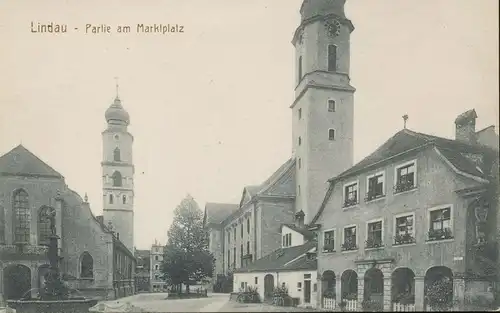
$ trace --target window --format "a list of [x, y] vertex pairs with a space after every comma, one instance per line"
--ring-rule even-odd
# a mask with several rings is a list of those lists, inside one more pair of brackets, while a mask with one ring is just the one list
[[328, 45], [328, 71], [331, 72], [336, 72], [337, 66], [337, 46], [335, 45]]
[[243, 259], [243, 255], [244, 249], [243, 248], [243, 244], [241, 244], [240, 247], [240, 259], [242, 260]]
[[415, 218], [413, 213], [411, 214], [407, 214], [395, 216], [394, 227], [394, 245], [398, 245], [415, 243], [414, 224], [414, 220]]
[[122, 176], [120, 172], [119, 171], [115, 171], [112, 176], [113, 182], [113, 186], [116, 187], [121, 187], [122, 185]]
[[91, 255], [87, 252], [84, 252], [81, 257], [80, 276], [80, 278], [93, 278], [93, 259]]
[[368, 176], [367, 181], [367, 187], [368, 185], [367, 192], [366, 201], [370, 201], [384, 196], [384, 183], [385, 179], [384, 174], [383, 172], [370, 176]]
[[324, 240], [323, 251], [326, 252], [333, 252], [335, 249], [335, 231], [333, 230], [329, 230], [324, 232]]
[[298, 63], [298, 81], [299, 83], [302, 78], [302, 56], [299, 56]]
[[357, 241], [356, 228], [358, 228], [354, 225], [352, 226], [346, 226], [343, 231], [343, 238], [342, 251], [346, 251], [355, 250], [357, 249]]
[[257, 286], [258, 282], [258, 277], [255, 277], [254, 280], [254, 282]]
[[231, 240], [230, 231], [227, 232], [228, 244], [230, 244]]
[[298, 119], [301, 119], [302, 117], [302, 108], [299, 108], [298, 111]]
[[237, 257], [236, 251], [236, 247], [234, 247], [233, 250], [233, 266], [237, 265], [236, 264], [236, 255]]
[[446, 207], [437, 208], [429, 210], [429, 227], [428, 240], [431, 241], [453, 238], [452, 233], [452, 224], [451, 205]]
[[14, 243], [29, 243], [30, 237], [30, 225], [31, 217], [28, 200], [28, 196], [27, 192], [22, 189], [14, 192], [14, 200], [13, 205], [15, 222], [14, 233]]
[[109, 203], [112, 204], [113, 204], [114, 200], [114, 198], [112, 194], [109, 194]]
[[127, 200], [127, 198], [125, 194], [124, 196], [123, 194], [122, 199], [123, 204], [126, 204]]
[[298, 282], [297, 284], [297, 288], [299, 292], [300, 291], [302, 287], [302, 282]]
[[300, 197], [301, 192], [301, 188], [299, 184], [298, 186], [298, 194]]
[[228, 268], [230, 267], [231, 261], [230, 255], [230, 251], [228, 248], [227, 254], [228, 252], [227, 256], [227, 260]]
[[5, 244], [5, 215], [4, 208], [1, 204], [0, 206], [0, 244]]
[[367, 237], [365, 245], [365, 248], [377, 248], [382, 246], [383, 240], [383, 221], [381, 220], [375, 220], [377, 221], [368, 222], [367, 225]]
[[51, 227], [50, 229], [51, 224], [49, 219], [47, 216], [48, 211], [51, 208], [44, 206], [39, 210], [38, 219], [38, 241], [39, 245], [48, 245], [49, 243], [49, 239], [51, 235]]
[[158, 261], [159, 257], [157, 256], [155, 256], [155, 260]]
[[302, 142], [300, 135], [298, 138], [298, 144], [300, 147], [301, 144], [301, 140]]
[[331, 99], [329, 99], [328, 102], [328, 112], [335, 112], [336, 110], [336, 104], [335, 100]]
[[250, 219], [248, 216], [247, 221], [247, 233], [250, 234]]
[[157, 274], [155, 274], [155, 280], [159, 280], [159, 275]]
[[291, 246], [292, 236], [292, 234], [290, 233], [288, 234], [286, 234], [282, 236], [283, 240], [282, 238], [283, 242], [282, 245], [283, 247], [287, 247]]
[[330, 141], [331, 141], [335, 140], [335, 130], [333, 129], [329, 129], [328, 132], [328, 137]]
[[351, 183], [345, 186], [344, 189], [344, 207], [347, 207], [352, 206], [358, 203], [358, 184], [356, 181], [355, 183]]
[[413, 162], [407, 163], [396, 168], [396, 172], [395, 193], [407, 191], [416, 188], [416, 163], [414, 160]]
[[157, 263], [155, 266], [155, 270], [159, 270], [159, 266]]
[[118, 231], [116, 234], [118, 241], [120, 238], [120, 234]]
[[114, 149], [114, 161], [118, 161], [117, 162], [121, 161], [120, 154], [120, 150], [118, 147]]
[[313, 286], [313, 292], [317, 292], [317, 283], [314, 283]]
[[240, 237], [243, 238], [244, 230], [244, 225], [243, 224], [239, 225], [241, 226], [240, 229]]
[[302, 165], [301, 160], [301, 159], [300, 157], [298, 161], [299, 165], [299, 170], [301, 167], [301, 163]]
[[247, 241], [246, 248], [246, 254], [249, 255], [250, 253], [250, 243], [251, 242]]
[[236, 226], [233, 230], [233, 238], [235, 242], [236, 240], [236, 232], [237, 234]]

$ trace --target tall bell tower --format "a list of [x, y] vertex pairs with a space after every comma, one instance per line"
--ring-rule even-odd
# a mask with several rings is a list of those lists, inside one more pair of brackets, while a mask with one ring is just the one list
[[134, 254], [134, 168], [132, 154], [133, 136], [128, 132], [127, 128], [130, 122], [129, 113], [123, 108], [118, 93], [114, 101], [105, 113], [107, 128], [102, 132], [103, 146], [102, 174], [103, 180], [103, 218], [106, 225], [111, 224], [113, 230], [120, 241]]
[[296, 53], [295, 59], [296, 77], [295, 100], [291, 106], [293, 119], [292, 126], [293, 142], [292, 147], [296, 160], [296, 212], [304, 211], [304, 221], [307, 225], [314, 217], [320, 206], [328, 186], [327, 180], [339, 174], [352, 166], [353, 160], [354, 88], [350, 84], [350, 36], [355, 27], [345, 15], [344, 8], [346, 0], [304, 0], [301, 9], [301, 22], [296, 31], [292, 40]]

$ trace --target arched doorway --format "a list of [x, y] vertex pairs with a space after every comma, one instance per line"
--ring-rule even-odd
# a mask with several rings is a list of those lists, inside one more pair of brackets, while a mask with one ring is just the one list
[[451, 309], [453, 304], [453, 274], [450, 268], [443, 266], [436, 266], [427, 270], [424, 281], [425, 289], [424, 288], [425, 296], [425, 305], [429, 310], [429, 306], [434, 311], [446, 311]]
[[326, 270], [321, 277], [322, 294], [321, 295], [322, 301], [322, 305], [323, 309], [335, 309], [336, 291], [336, 277], [334, 272], [330, 270]]
[[392, 302], [404, 304], [415, 304], [415, 294], [414, 290], [415, 284], [415, 274], [411, 269], [407, 268], [398, 268], [392, 273], [391, 278]]
[[374, 305], [383, 305], [383, 299], [384, 279], [383, 274], [381, 270], [377, 268], [372, 268], [365, 272], [364, 281], [364, 299], [374, 303]]
[[26, 266], [17, 264], [15, 265], [11, 265], [4, 268], [3, 272], [4, 290], [5, 298], [15, 300], [20, 299], [23, 297], [28, 297], [32, 296], [28, 293], [31, 289], [31, 270]]
[[358, 277], [357, 273], [353, 270], [347, 270], [342, 273], [341, 280], [341, 290], [342, 300], [357, 300], [358, 296]]
[[272, 299], [273, 295], [274, 287], [274, 276], [271, 274], [267, 274], [264, 278], [264, 296], [266, 300], [271, 299]]

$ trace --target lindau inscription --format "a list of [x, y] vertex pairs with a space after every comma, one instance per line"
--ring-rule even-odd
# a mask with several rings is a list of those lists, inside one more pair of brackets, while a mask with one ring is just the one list
[[184, 25], [180, 24], [160, 23], [148, 24], [140, 23], [133, 25], [124, 24], [112, 26], [107, 24], [96, 24], [88, 23], [81, 27], [68, 26], [68, 24], [49, 22], [50, 23], [31, 22], [30, 27], [30, 31], [33, 33], [49, 33], [53, 34], [66, 33], [71, 30], [76, 32], [81, 31], [86, 34], [100, 34], [123, 33], [131, 33], [135, 31], [135, 33], [152, 34], [184, 33]]

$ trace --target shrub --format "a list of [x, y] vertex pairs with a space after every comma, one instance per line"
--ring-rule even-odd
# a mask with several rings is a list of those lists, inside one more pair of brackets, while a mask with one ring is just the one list
[[451, 308], [453, 304], [452, 302], [453, 296], [453, 283], [449, 278], [445, 277], [444, 278], [433, 282], [433, 283], [428, 286], [426, 294], [426, 298], [429, 306], [431, 306], [434, 310], [445, 311]]
[[383, 303], [377, 302], [379, 301], [367, 300], [363, 300], [362, 303], [362, 307], [364, 312], [382, 312], [383, 310]]

